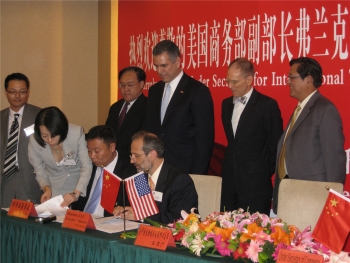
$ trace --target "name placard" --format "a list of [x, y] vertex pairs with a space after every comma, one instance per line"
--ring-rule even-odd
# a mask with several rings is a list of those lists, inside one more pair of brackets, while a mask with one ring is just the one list
[[276, 263], [324, 263], [324, 259], [323, 256], [309, 253], [300, 251], [296, 251], [283, 249], [280, 249], [279, 252], [278, 258]]
[[29, 215], [33, 216], [37, 216], [37, 212], [36, 211], [33, 203], [28, 201], [20, 200], [16, 199], [12, 199], [12, 200], [8, 213], [9, 216], [12, 216], [27, 219]]
[[169, 246], [176, 247], [172, 232], [170, 229], [154, 227], [153, 226], [141, 225], [138, 231], [135, 242], [134, 244], [140, 246], [156, 249], [161, 250], [165, 250], [167, 246]]
[[88, 213], [75, 210], [67, 210], [62, 226], [62, 227], [67, 228], [68, 228], [80, 231], [85, 232], [86, 228], [96, 229], [95, 225], [92, 219], [91, 214]]

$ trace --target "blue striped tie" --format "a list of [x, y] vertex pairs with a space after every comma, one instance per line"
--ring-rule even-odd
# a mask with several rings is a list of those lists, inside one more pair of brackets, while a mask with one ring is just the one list
[[102, 188], [103, 168], [99, 167], [96, 169], [101, 169], [95, 174], [100, 174], [100, 175], [97, 181], [93, 192], [88, 204], [87, 205], [84, 211], [88, 213], [93, 214], [95, 211], [97, 207], [100, 202], [102, 189]]

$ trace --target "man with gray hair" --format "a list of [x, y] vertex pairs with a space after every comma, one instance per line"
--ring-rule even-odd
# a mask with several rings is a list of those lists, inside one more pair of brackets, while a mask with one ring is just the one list
[[[143, 131], [137, 133], [132, 137], [131, 152], [131, 161], [139, 172], [143, 171], [148, 174], [148, 181], [157, 205], [159, 213], [149, 217], [152, 220], [166, 224], [171, 223], [181, 218], [181, 211], [184, 210], [189, 213], [192, 208], [198, 208], [198, 196], [192, 179], [189, 175], [178, 170], [165, 161], [163, 157], [164, 149], [164, 145], [162, 139], [154, 134]], [[126, 207], [124, 212], [123, 206], [117, 206], [114, 210], [114, 215], [124, 217], [129, 220], [135, 220], [135, 215], [132, 207]]]

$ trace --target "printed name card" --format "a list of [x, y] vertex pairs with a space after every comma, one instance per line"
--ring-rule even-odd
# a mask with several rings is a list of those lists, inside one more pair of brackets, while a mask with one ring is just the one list
[[156, 249], [161, 250], [165, 250], [167, 246], [169, 246], [176, 247], [172, 232], [170, 229], [154, 227], [153, 226], [141, 225], [138, 231], [135, 242], [134, 244], [140, 246]]
[[324, 263], [324, 259], [323, 256], [309, 253], [305, 252], [289, 250], [285, 249], [280, 249], [279, 252], [278, 258], [276, 263]]
[[9, 216], [12, 216], [27, 219], [29, 215], [34, 216], [38, 216], [33, 203], [28, 201], [13, 199], [10, 206], [8, 213]]
[[75, 210], [67, 210], [62, 226], [62, 227], [77, 230], [84, 232], [85, 232], [86, 228], [96, 229], [95, 225], [92, 219], [91, 214], [88, 213]]

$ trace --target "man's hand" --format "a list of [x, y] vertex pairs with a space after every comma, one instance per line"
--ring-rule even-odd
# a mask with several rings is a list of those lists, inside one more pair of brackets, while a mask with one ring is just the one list
[[113, 213], [114, 216], [124, 218], [128, 220], [136, 220], [133, 209], [129, 206], [126, 206], [125, 209], [121, 206], [118, 206], [114, 208]]

